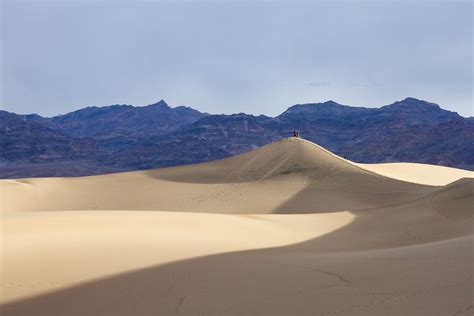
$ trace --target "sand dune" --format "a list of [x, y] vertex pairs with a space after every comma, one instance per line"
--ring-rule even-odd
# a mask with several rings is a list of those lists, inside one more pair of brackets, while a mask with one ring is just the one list
[[[2, 180], [2, 190], [5, 197], [2, 203], [4, 209], [11, 211], [119, 210], [147, 210], [244, 214], [267, 213], [310, 213], [362, 209], [400, 203], [421, 197], [435, 189], [425, 186], [401, 182], [364, 169], [359, 166], [341, 158], [308, 141], [293, 139], [289, 139], [268, 145], [243, 155], [215, 162], [182, 167], [77, 178], [52, 178], [9, 180]], [[250, 203], [242, 203], [243, 198]]]
[[473, 313], [474, 179], [472, 172], [450, 168], [413, 164], [362, 165], [347, 161], [310, 142], [293, 138], [280, 141], [239, 156], [214, 162], [182, 167], [77, 178], [43, 178], [0, 181], [2, 226], [1, 307], [2, 315], [370, 315], [469, 315]]

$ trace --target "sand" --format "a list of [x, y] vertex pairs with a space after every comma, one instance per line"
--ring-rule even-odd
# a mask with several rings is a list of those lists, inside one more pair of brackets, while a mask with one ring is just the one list
[[363, 168], [384, 176], [404, 181], [428, 185], [432, 185], [441, 186], [446, 185], [459, 179], [465, 177], [473, 177], [473, 172], [465, 170], [441, 166], [416, 163], [383, 163], [379, 164], [356, 164]]
[[1, 216], [1, 315], [472, 315], [474, 311], [474, 220], [474, 173], [469, 171], [419, 164], [356, 164], [341, 158], [310, 142], [293, 138], [280, 141], [239, 156], [215, 162], [181, 167], [87, 177], [0, 180]]

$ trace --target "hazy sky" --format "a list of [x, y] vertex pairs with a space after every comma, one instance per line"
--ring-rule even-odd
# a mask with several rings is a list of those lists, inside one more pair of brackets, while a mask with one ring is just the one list
[[311, 1], [74, 1], [15, 1], [1, 0], [1, 108], [19, 113], [59, 114], [90, 105], [130, 104], [146, 105], [164, 98], [171, 106], [186, 105], [212, 113], [246, 113], [276, 115], [295, 103], [319, 102], [331, 99], [344, 104], [367, 106], [380, 106], [411, 96], [438, 103], [443, 107], [466, 116], [474, 116], [472, 103], [473, 71], [472, 64], [473, 36], [472, 32], [473, 6], [471, 1]]

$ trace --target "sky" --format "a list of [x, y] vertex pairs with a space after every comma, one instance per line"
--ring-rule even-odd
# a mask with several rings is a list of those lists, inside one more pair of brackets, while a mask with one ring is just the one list
[[116, 1], [108, 0], [44, 1], [0, 0], [1, 39], [0, 64], [0, 108], [17, 113], [36, 113], [47, 116], [61, 114], [87, 106], [119, 104], [146, 105], [163, 99], [171, 106], [185, 105], [210, 113], [240, 113], [278, 115], [291, 105], [332, 100], [342, 104], [371, 107], [379, 107], [410, 96], [440, 104], [444, 108], [468, 116], [474, 116], [472, 93], [473, 87], [473, 1], [445, 1], [413, 0], [383, 1]]

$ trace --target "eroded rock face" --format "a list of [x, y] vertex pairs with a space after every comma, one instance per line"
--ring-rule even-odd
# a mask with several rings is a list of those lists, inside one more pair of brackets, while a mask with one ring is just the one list
[[44, 124], [33, 121], [24, 120], [21, 116], [3, 111], [0, 111], [0, 158], [3, 163], [19, 163], [23, 162], [34, 163], [38, 163], [46, 161], [61, 161], [67, 159], [72, 160], [89, 158], [93, 158], [100, 153], [93, 140], [85, 138], [81, 139], [73, 138], [65, 134], [61, 131], [57, 129], [53, 129]]
[[[80, 175], [181, 165], [214, 160], [239, 154], [290, 135], [294, 129], [298, 129], [303, 137], [353, 161], [370, 163], [399, 161], [429, 163], [474, 170], [474, 121], [470, 118], [463, 118], [456, 113], [444, 110], [435, 104], [412, 98], [408, 98], [380, 108], [351, 107], [331, 101], [313, 104], [301, 104], [293, 106], [277, 117], [255, 116], [242, 113], [231, 115], [211, 115], [186, 107], [171, 108], [163, 101], [144, 107], [135, 107], [128, 105], [116, 105], [104, 107], [90, 107], [48, 119], [37, 115], [18, 115], [6, 112], [0, 114], [0, 136], [1, 158], [4, 166], [0, 168], [0, 176], [5, 177]], [[68, 167], [72, 161], [80, 161], [83, 168], [73, 171]], [[16, 165], [14, 174], [3, 171]], [[21, 165], [28, 166], [22, 170]]]

